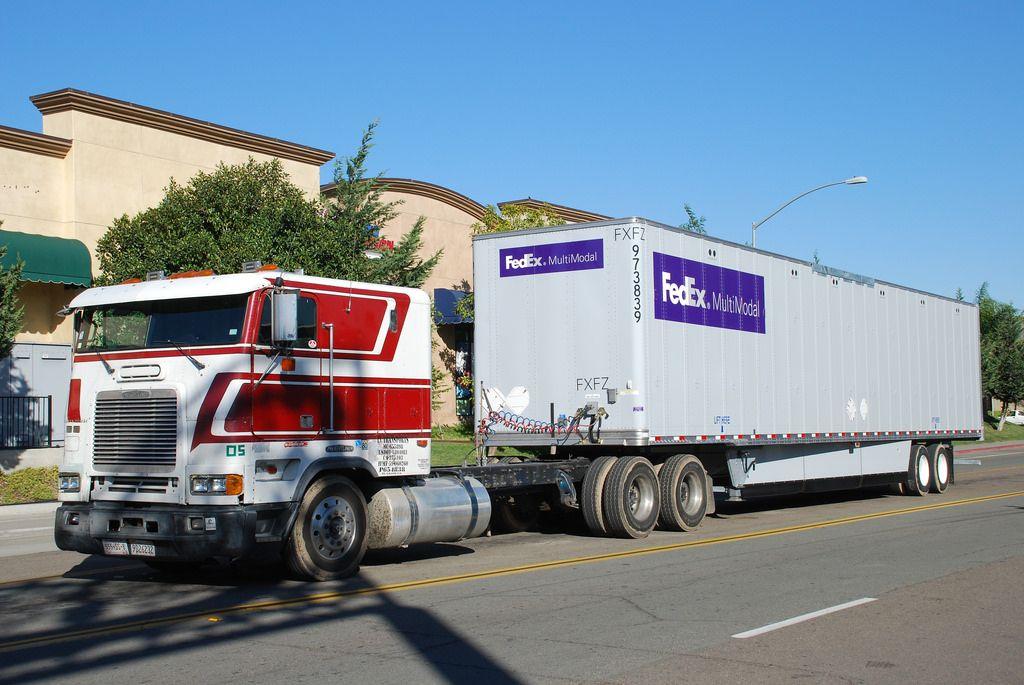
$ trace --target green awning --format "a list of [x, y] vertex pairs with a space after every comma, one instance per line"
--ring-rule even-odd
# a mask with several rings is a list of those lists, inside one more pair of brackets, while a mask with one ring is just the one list
[[15, 264], [19, 258], [24, 262], [22, 280], [35, 282], [68, 284], [87, 287], [91, 285], [91, 257], [88, 249], [81, 241], [12, 231], [0, 230], [0, 244], [7, 246], [7, 253], [0, 262], [5, 269]]

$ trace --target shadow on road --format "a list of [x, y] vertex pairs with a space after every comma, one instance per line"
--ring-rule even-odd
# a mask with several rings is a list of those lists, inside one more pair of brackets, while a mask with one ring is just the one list
[[[405, 605], [361, 576], [343, 581], [316, 584], [285, 580], [279, 568], [245, 569], [217, 567], [177, 578], [157, 573], [142, 565], [125, 563], [105, 569], [90, 557], [60, 580], [32, 581], [0, 589], [0, 606], [8, 620], [0, 628], [0, 683], [28, 683], [69, 676], [76, 678], [111, 668], [127, 668], [161, 657], [203, 650], [225, 665], [243, 659], [232, 671], [244, 671], [255, 663], [247, 656], [265, 648], [315, 650], [322, 669], [343, 662], [347, 656], [364, 660], [368, 655], [407, 671], [414, 659], [429, 667], [438, 679], [453, 683], [469, 682], [518, 683], [518, 679], [459, 630], [424, 608]], [[421, 558], [467, 554], [473, 550], [455, 545], [425, 545], [368, 557], [366, 565], [401, 562]], [[362, 629], [309, 631], [315, 627], [364, 617], [375, 618]], [[22, 627], [41, 612], [48, 613], [46, 627], [35, 629]], [[140, 595], [151, 595], [162, 607], [150, 609]], [[24, 622], [10, 622], [10, 617], [27, 616]], [[239, 610], [239, 604], [264, 606]], [[27, 640], [35, 642], [18, 647], [11, 644]], [[89, 631], [88, 635], [65, 637], [80, 631]]]

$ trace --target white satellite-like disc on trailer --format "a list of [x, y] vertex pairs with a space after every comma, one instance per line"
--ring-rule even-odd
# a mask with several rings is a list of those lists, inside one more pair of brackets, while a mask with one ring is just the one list
[[530, 401], [529, 391], [524, 386], [515, 386], [508, 394], [505, 398], [505, 405], [514, 413], [522, 415], [529, 405]]

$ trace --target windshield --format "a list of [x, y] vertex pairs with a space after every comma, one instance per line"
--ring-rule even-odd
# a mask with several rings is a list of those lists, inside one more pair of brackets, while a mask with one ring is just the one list
[[227, 296], [139, 302], [108, 305], [83, 309], [76, 330], [76, 352], [91, 352], [180, 346], [185, 347], [236, 343], [240, 340], [248, 295]]

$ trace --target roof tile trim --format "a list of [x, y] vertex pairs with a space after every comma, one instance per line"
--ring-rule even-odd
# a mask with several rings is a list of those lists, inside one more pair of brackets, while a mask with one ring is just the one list
[[549, 212], [568, 221], [578, 223], [607, 220], [612, 217], [599, 214], [531, 198], [500, 202], [497, 207], [502, 208], [508, 205], [516, 205]]
[[321, 166], [335, 157], [333, 152], [268, 137], [177, 114], [70, 88], [32, 96], [30, 100], [43, 115], [71, 110], [87, 112], [92, 114], [256, 152], [272, 156]]
[[[459, 209], [478, 220], [482, 219], [486, 212], [486, 208], [472, 199], [446, 187], [418, 180], [402, 178], [386, 178], [382, 177], [375, 180], [386, 187], [386, 191], [418, 195], [431, 198]], [[321, 193], [330, 196], [336, 187], [335, 183], [321, 185]]]
[[72, 145], [71, 140], [4, 126], [0, 126], [0, 147], [8, 148], [60, 158], [64, 158], [70, 150]]

